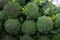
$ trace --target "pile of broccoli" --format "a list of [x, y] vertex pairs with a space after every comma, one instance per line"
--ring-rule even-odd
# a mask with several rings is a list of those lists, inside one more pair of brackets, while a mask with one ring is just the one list
[[60, 40], [60, 8], [57, 7], [50, 2], [51, 1], [45, 0], [0, 0], [0, 40]]

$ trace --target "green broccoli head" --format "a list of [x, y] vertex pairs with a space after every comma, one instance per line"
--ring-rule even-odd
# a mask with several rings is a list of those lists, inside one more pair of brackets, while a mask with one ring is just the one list
[[53, 27], [57, 28], [60, 28], [60, 14], [57, 14], [55, 22], [55, 26]]
[[22, 28], [23, 29], [21, 29], [23, 33], [30, 35], [34, 35], [36, 32], [36, 23], [32, 20], [27, 20], [23, 23]]
[[37, 23], [37, 28], [39, 32], [46, 34], [53, 29], [53, 22], [50, 17], [44, 16], [40, 17], [39, 16]]
[[4, 27], [6, 31], [10, 34], [15, 35], [19, 33], [20, 32], [21, 24], [18, 19], [9, 19], [5, 22], [4, 26], [6, 27]]
[[0, 22], [0, 34], [2, 31], [2, 22]]
[[19, 15], [21, 14], [22, 10], [21, 11], [21, 6], [16, 2], [9, 2], [5, 5], [4, 9], [4, 13], [5, 12], [8, 18], [15, 18]]
[[41, 36], [37, 39], [40, 40], [50, 40], [50, 38], [46, 36]]
[[26, 15], [27, 19], [34, 19], [40, 16], [39, 12], [39, 8], [38, 7], [35, 3], [29, 2], [23, 9], [23, 13]]
[[4, 11], [1, 11], [0, 14], [0, 21], [5, 21], [5, 15]]
[[52, 40], [60, 40], [60, 33], [58, 33], [52, 36]]
[[5, 38], [4, 36], [2, 40], [18, 40], [16, 38], [10, 35], [6, 35]]
[[35, 40], [33, 38], [28, 35], [23, 35], [23, 37], [20, 37], [20, 40]]

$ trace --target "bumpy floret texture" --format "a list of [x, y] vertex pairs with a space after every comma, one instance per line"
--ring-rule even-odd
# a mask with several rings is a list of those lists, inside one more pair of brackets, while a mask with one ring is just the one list
[[46, 33], [47, 33], [53, 29], [53, 20], [52, 22], [51, 18], [44, 16], [40, 17], [39, 16], [37, 23], [37, 27], [38, 31], [45, 34]]
[[21, 24], [18, 19], [9, 19], [5, 22], [4, 27], [5, 25], [5, 30], [10, 34], [15, 35], [19, 33], [20, 32]]
[[26, 20], [23, 24], [21, 29], [23, 33], [31, 35], [34, 35], [36, 32], [36, 23], [32, 20]]
[[1, 11], [0, 14], [0, 21], [5, 21], [5, 15], [4, 11]]
[[44, 4], [41, 10], [44, 15], [46, 15], [53, 16], [56, 12], [56, 10], [54, 9], [58, 8], [50, 2], [48, 2]]
[[41, 36], [37, 39], [40, 40], [50, 40], [50, 38], [46, 36]]
[[24, 36], [19, 39], [21, 40], [35, 40], [33, 38], [28, 35], [24, 35]]
[[15, 18], [19, 15], [21, 14], [21, 5], [20, 7], [19, 3], [15, 2], [9, 2], [5, 5], [4, 9], [4, 13], [5, 12], [8, 18]]
[[6, 4], [10, 1], [12, 0], [0, 0], [0, 8], [3, 9]]
[[10, 35], [6, 35], [2, 40], [18, 40], [16, 38]]
[[[60, 34], [60, 7], [57, 7], [53, 4], [51, 4], [53, 3], [47, 0], [0, 0], [0, 40], [60, 40], [60, 36], [59, 38]], [[55, 0], [50, 0], [53, 1]]]
[[23, 9], [23, 13], [26, 15], [27, 19], [34, 19], [40, 16], [39, 11], [39, 10], [38, 6], [34, 3], [29, 2]]

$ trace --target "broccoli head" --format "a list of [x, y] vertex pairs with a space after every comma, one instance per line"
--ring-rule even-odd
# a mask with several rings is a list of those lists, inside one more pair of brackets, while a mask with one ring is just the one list
[[2, 22], [0, 22], [0, 34], [2, 31]]
[[9, 2], [5, 5], [4, 9], [4, 13], [5, 12], [8, 18], [15, 18], [19, 16], [17, 15], [20, 15], [22, 11], [21, 9], [21, 5], [20, 7], [19, 3], [15, 2]]
[[19, 39], [21, 40], [35, 40], [33, 38], [28, 35], [22, 35], [24, 36]]
[[23, 33], [30, 35], [34, 35], [36, 32], [36, 23], [32, 20], [27, 20], [23, 23], [22, 28], [23, 29], [21, 29]]
[[20, 32], [21, 24], [18, 19], [9, 19], [5, 22], [4, 26], [6, 27], [4, 27], [6, 31], [10, 34], [15, 35], [19, 33]]
[[60, 33], [58, 33], [52, 36], [52, 40], [60, 40]]
[[35, 3], [29, 2], [25, 7], [24, 5], [23, 12], [26, 16], [27, 18], [28, 19], [34, 19], [40, 16], [39, 9], [39, 8]]
[[55, 22], [55, 26], [53, 27], [57, 28], [60, 28], [60, 14], [57, 14]]
[[6, 35], [5, 38], [4, 36], [2, 40], [18, 40], [16, 38], [10, 35]]
[[46, 36], [41, 36], [37, 39], [40, 40], [50, 40], [50, 38]]
[[39, 32], [46, 34], [53, 29], [53, 22], [50, 17], [44, 16], [40, 17], [39, 16], [37, 23], [37, 28]]

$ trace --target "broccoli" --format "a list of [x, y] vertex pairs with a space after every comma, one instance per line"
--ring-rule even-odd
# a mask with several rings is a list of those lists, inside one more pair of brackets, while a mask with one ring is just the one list
[[15, 35], [19, 33], [20, 32], [21, 24], [18, 19], [9, 19], [5, 22], [4, 26], [6, 27], [4, 27], [6, 31], [10, 34]]
[[35, 19], [40, 16], [39, 9], [39, 8], [35, 3], [29, 2], [25, 7], [24, 5], [23, 12], [23, 13], [26, 15], [27, 19]]
[[33, 38], [28, 35], [23, 35], [23, 37], [20, 37], [20, 40], [35, 40]]
[[2, 26], [3, 26], [2, 22], [0, 22], [0, 34], [2, 31]]
[[5, 21], [5, 17], [6, 13], [5, 15], [4, 11], [0, 11], [0, 21]]
[[24, 6], [26, 2], [24, 1], [26, 0], [14, 0], [17, 2], [21, 5]]
[[52, 40], [60, 40], [60, 33], [58, 33], [52, 36]]
[[60, 14], [57, 14], [55, 22], [55, 26], [53, 27], [57, 28], [60, 28]]
[[4, 36], [2, 40], [18, 40], [16, 38], [10, 35], [6, 35], [5, 38]]
[[4, 7], [10, 0], [0, 0], [0, 9], [3, 9]]
[[30, 35], [34, 35], [36, 32], [36, 23], [32, 20], [27, 20], [22, 24], [22, 28], [21, 29], [23, 33]]
[[46, 36], [41, 36], [37, 39], [40, 40], [50, 40], [50, 38]]
[[3, 10], [6, 14], [8, 18], [17, 18], [19, 14], [20, 15], [21, 15], [22, 9], [21, 10], [22, 7], [18, 4], [20, 3], [14, 2], [9, 2], [4, 6], [4, 10]]
[[37, 30], [42, 33], [46, 34], [53, 29], [53, 22], [50, 17], [44, 16], [40, 17], [39, 16], [37, 23]]
[[41, 9], [41, 10], [44, 16], [45, 15], [52, 16], [56, 13], [56, 9], [57, 7], [50, 2], [46, 2], [48, 3], [45, 3]]
[[60, 13], [60, 7], [57, 7], [56, 9], [57, 13]]

